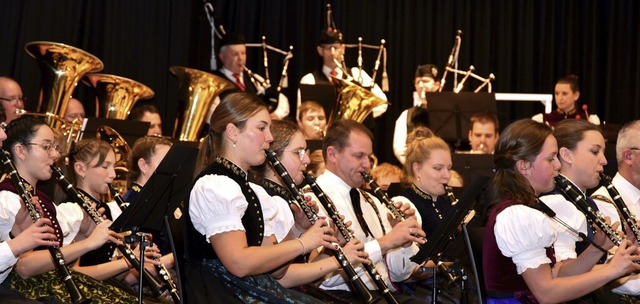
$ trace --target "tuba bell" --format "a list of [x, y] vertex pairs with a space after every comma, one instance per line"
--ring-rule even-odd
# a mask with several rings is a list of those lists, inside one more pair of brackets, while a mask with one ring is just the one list
[[60, 43], [40, 41], [26, 43], [25, 50], [30, 56], [37, 60], [42, 73], [42, 79], [41, 98], [39, 99], [36, 111], [45, 115], [45, 121], [54, 129], [59, 130], [61, 122], [53, 117], [63, 117], [66, 111], [69, 100], [76, 85], [83, 75], [89, 72], [96, 72], [102, 70], [104, 66], [101, 60], [95, 56], [80, 49]]
[[203, 125], [205, 117], [212, 105], [216, 96], [226, 90], [235, 88], [235, 85], [221, 77], [195, 69], [178, 66], [172, 66], [169, 71], [178, 78], [181, 102], [185, 102], [185, 107], [181, 119], [182, 125], [173, 132], [179, 131], [180, 133], [173, 135], [181, 141], [197, 141], [199, 131]]
[[80, 49], [60, 43], [41, 41], [34, 41], [25, 44], [25, 51], [38, 62], [42, 76], [42, 84], [40, 98], [35, 113], [31, 113], [20, 110], [18, 114], [44, 117], [45, 122], [54, 130], [65, 138], [66, 144], [65, 152], [67, 152], [72, 142], [77, 141], [81, 134], [82, 120], [76, 120], [70, 124], [63, 119], [73, 91], [80, 78], [88, 72], [96, 72], [103, 69], [103, 62], [95, 56]]
[[335, 108], [332, 113], [327, 125], [331, 125], [332, 122], [341, 119], [350, 119], [361, 123], [373, 110], [376, 107], [383, 104], [387, 104], [388, 102], [378, 97], [369, 90], [359, 85], [348, 80], [332, 77], [333, 82], [336, 87], [337, 93], [337, 99]]
[[145, 85], [136, 81], [120, 76], [105, 74], [88, 74], [83, 78], [83, 82], [96, 90], [96, 116], [100, 117], [123, 120], [127, 118], [131, 110], [139, 99], [148, 99], [154, 97], [154, 91]]

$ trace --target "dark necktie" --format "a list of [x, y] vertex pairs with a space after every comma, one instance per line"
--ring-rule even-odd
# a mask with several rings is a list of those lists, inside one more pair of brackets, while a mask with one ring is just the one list
[[233, 75], [235, 78], [235, 83], [238, 88], [242, 91], [245, 91], [245, 87], [242, 83], [240, 78], [241, 76], [242, 75], [238, 73], [234, 73]]
[[363, 216], [361, 205], [360, 195], [359, 191], [355, 188], [350, 189], [350, 196], [356, 217], [357, 220], [364, 232], [366, 236], [373, 236], [370, 229]]

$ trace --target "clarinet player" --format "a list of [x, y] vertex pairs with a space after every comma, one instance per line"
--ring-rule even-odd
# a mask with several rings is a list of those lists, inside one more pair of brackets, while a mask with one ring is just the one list
[[[317, 178], [317, 184], [324, 189], [346, 221], [351, 221], [354, 235], [365, 244], [365, 249], [384, 281], [391, 291], [395, 291], [389, 281], [405, 281], [418, 266], [408, 260], [419, 250], [416, 245], [425, 243], [425, 234], [415, 217], [416, 211], [407, 204], [398, 204], [407, 219], [399, 222], [388, 218], [389, 212], [378, 199], [358, 189], [365, 183], [360, 172], [369, 172], [371, 165], [369, 160], [373, 147], [371, 131], [361, 123], [344, 119], [335, 122], [328, 130], [323, 142], [323, 152], [326, 163], [326, 171]], [[339, 274], [334, 273], [330, 278], [322, 283], [320, 287], [342, 298], [350, 297], [349, 288]], [[399, 303], [423, 303], [421, 299], [393, 293]], [[363, 279], [371, 290], [375, 289], [370, 279], [364, 274]], [[360, 268], [359, 273], [365, 273]], [[374, 291], [378, 296], [380, 291]]]
[[[53, 130], [43, 122], [34, 117], [24, 116], [11, 122], [6, 130], [7, 138], [4, 142], [4, 147], [11, 153], [12, 161], [27, 190], [34, 196], [34, 203], [40, 206], [41, 215], [51, 221], [61, 251], [67, 262], [72, 262], [91, 250], [97, 249], [108, 242], [121, 243], [118, 235], [108, 229], [111, 222], [106, 221], [85, 232], [83, 238], [71, 243], [68, 239], [63, 247], [64, 233], [69, 230], [70, 219], [60, 213], [51, 199], [36, 189], [37, 182], [50, 179], [52, 175], [51, 166], [60, 156], [59, 148], [56, 143]], [[56, 273], [55, 266], [50, 254], [47, 250], [33, 250], [20, 255], [11, 280], [11, 287], [30, 299], [38, 299], [49, 295], [60, 301], [69, 301], [69, 295], [63, 283]], [[136, 301], [137, 297], [128, 295], [117, 288], [80, 272], [73, 271], [72, 276], [82, 292], [94, 303], [131, 303]], [[15, 187], [10, 186], [11, 181], [5, 179], [0, 185], [4, 213], [0, 221], [4, 225], [16, 223], [22, 225], [32, 220], [28, 217], [16, 218], [17, 212], [23, 205]]]

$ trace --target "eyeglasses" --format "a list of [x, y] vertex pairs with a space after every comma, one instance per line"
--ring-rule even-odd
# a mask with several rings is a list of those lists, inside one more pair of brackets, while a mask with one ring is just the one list
[[46, 143], [41, 144], [37, 143], [26, 143], [26, 145], [41, 146], [39, 147], [43, 148], [50, 156], [54, 150], [55, 151], [60, 154], [61, 153], [60, 146], [52, 142], [48, 142]]
[[301, 149], [303, 148], [296, 150], [291, 150], [286, 152], [292, 152], [298, 154], [300, 161], [303, 161], [306, 155], [308, 155], [310, 151], [307, 149]]
[[24, 103], [26, 103], [27, 99], [27, 97], [23, 96], [13, 96], [15, 97], [6, 98], [4, 97], [0, 97], [0, 100], [11, 102], [19, 100], [23, 102]]

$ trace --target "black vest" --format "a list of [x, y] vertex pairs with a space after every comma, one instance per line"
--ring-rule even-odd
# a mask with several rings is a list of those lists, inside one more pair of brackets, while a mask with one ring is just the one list
[[[248, 203], [247, 209], [242, 219], [242, 223], [245, 229], [248, 246], [260, 246], [264, 235], [264, 223], [261, 205], [256, 195], [250, 187], [244, 172], [234, 164], [227, 160], [221, 157], [217, 157], [213, 164], [208, 167], [195, 179], [196, 181], [201, 177], [212, 174], [217, 175], [221, 175], [229, 177], [239, 185]], [[215, 259], [217, 256], [211, 244], [207, 242], [205, 236], [196, 230], [191, 220], [189, 212], [189, 201], [187, 201], [185, 212], [185, 257], [187, 261], [194, 262], [202, 261], [204, 259]], [[228, 191], [228, 189], [216, 189], [219, 191]]]

